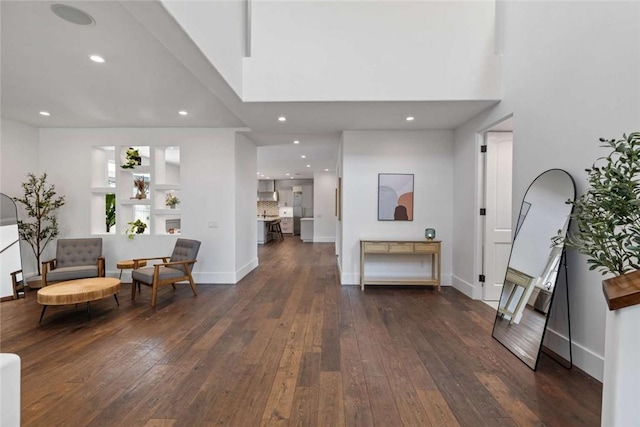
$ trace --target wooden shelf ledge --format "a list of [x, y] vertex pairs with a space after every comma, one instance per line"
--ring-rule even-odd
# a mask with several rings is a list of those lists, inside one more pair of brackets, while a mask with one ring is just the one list
[[640, 304], [640, 270], [627, 274], [604, 280], [602, 283], [603, 287], [603, 292], [609, 308], [609, 310], [614, 310], [635, 305]]

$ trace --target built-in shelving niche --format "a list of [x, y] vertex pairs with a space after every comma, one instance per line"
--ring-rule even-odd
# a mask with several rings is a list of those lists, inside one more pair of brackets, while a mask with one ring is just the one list
[[[180, 148], [175, 146], [168, 147], [132, 146], [93, 146], [92, 156], [91, 221], [92, 234], [125, 234], [129, 222], [140, 220], [148, 226], [144, 234], [164, 235], [180, 233], [181, 203], [172, 208], [166, 205], [167, 195], [176, 196], [182, 203], [180, 191]], [[120, 167], [127, 163], [126, 154], [129, 147], [138, 150], [142, 163], [131, 169]], [[109, 205], [115, 196], [115, 225], [108, 227]], [[135, 179], [144, 183], [140, 191], [135, 184]]]

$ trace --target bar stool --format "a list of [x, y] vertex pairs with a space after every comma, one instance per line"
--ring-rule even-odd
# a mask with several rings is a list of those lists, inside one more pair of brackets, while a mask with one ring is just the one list
[[271, 221], [268, 226], [268, 232], [274, 239], [283, 240], [284, 240], [284, 237], [281, 228], [281, 219], [276, 219], [278, 220]]

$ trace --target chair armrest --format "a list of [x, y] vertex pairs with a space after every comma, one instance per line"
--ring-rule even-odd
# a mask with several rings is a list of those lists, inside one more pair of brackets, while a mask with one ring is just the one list
[[105, 277], [105, 258], [104, 256], [100, 256], [97, 260], [98, 268], [98, 277]]
[[197, 260], [184, 260], [184, 261], [164, 262], [160, 264], [156, 264], [153, 266], [170, 266], [184, 264], [191, 264], [197, 262]]
[[134, 270], [138, 268], [138, 262], [141, 261], [159, 260], [160, 258], [164, 262], [166, 263], [169, 257], [165, 256], [161, 256], [159, 257], [140, 258], [136, 258], [132, 260], [134, 262], [134, 266], [133, 268]]
[[41, 263], [43, 267], [46, 265], [48, 266], [50, 270], [54, 269], [55, 268], [55, 264], [57, 260], [57, 258], [55, 258], [53, 259], [41, 262]]

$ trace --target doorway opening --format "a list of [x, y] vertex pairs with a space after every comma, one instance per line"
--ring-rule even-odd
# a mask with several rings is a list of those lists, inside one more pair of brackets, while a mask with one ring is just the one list
[[512, 176], [513, 160], [513, 117], [509, 116], [480, 133], [480, 146], [479, 164], [481, 180], [480, 203], [481, 208], [479, 229], [480, 235], [480, 271], [479, 280], [482, 287], [482, 300], [495, 304], [499, 301], [511, 250], [512, 234], [512, 188], [513, 180]]

